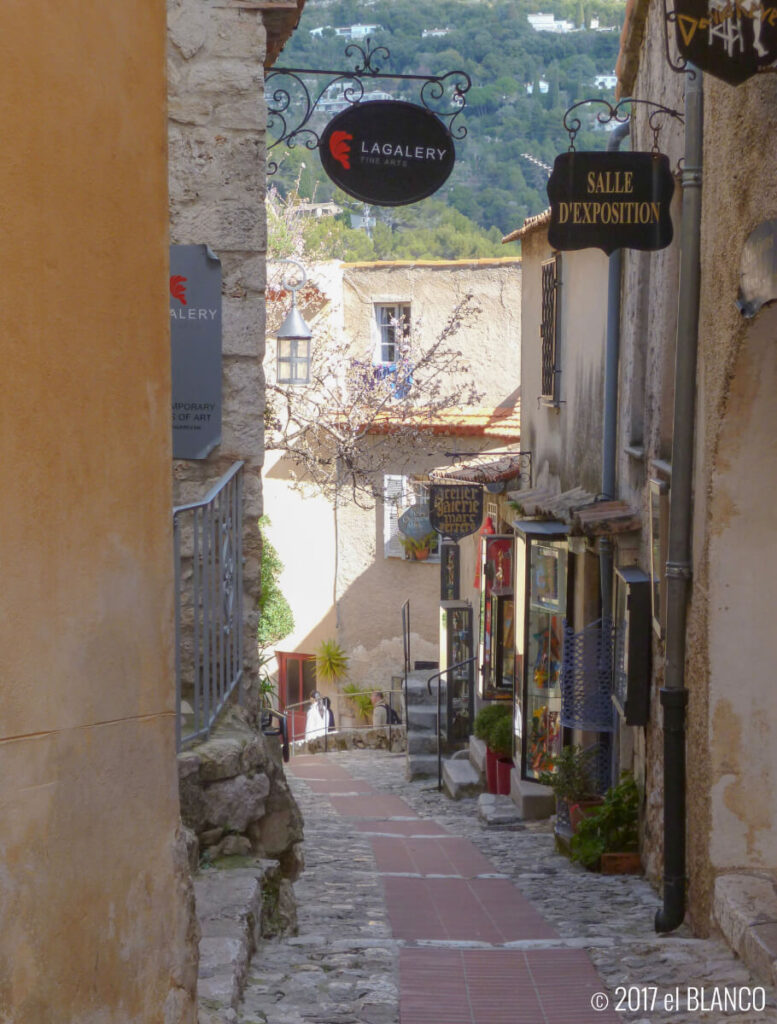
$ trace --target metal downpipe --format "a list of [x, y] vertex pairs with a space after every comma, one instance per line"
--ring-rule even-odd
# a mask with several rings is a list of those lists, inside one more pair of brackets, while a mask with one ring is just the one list
[[[620, 331], [622, 251], [618, 248], [609, 256], [608, 275], [607, 319], [605, 353], [602, 476], [601, 491], [603, 497], [613, 499], [616, 495], [616, 456]], [[603, 536], [600, 540], [600, 585], [603, 619], [610, 619], [612, 615], [612, 591], [613, 551], [612, 542], [609, 536]], [[607, 146], [608, 152], [619, 149], [621, 142], [629, 133], [629, 121], [617, 126], [610, 135]]]
[[699, 310], [701, 209], [702, 205], [703, 113], [702, 74], [697, 68], [694, 76], [686, 79], [685, 102], [685, 159], [681, 174], [681, 184], [683, 189], [672, 455], [672, 470], [668, 558], [666, 566], [667, 604], [665, 686], [661, 691], [664, 731], [664, 860], [663, 907], [656, 913], [655, 926], [657, 932], [673, 931], [682, 923], [685, 914], [686, 802], [685, 751], [685, 711], [688, 695], [684, 685], [687, 609], [691, 576], [692, 500], [695, 403]]

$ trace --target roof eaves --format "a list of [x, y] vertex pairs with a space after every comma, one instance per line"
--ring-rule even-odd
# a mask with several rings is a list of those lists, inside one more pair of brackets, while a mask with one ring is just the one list
[[546, 210], [539, 214], [532, 217], [526, 218], [522, 227], [503, 237], [502, 242], [504, 244], [514, 241], [521, 240], [533, 232], [549, 225], [551, 217], [551, 211], [549, 207]]

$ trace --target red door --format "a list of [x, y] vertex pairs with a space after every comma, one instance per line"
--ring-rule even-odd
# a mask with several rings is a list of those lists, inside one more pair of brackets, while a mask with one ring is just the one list
[[311, 695], [316, 688], [315, 656], [309, 654], [287, 653], [277, 652], [279, 668], [279, 702], [281, 711], [287, 712], [289, 735], [291, 741], [304, 738], [305, 732], [305, 721]]

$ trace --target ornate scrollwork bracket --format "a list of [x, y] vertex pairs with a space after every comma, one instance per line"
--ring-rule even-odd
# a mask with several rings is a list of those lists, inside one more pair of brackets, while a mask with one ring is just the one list
[[687, 74], [691, 80], [696, 78], [698, 71], [686, 58], [681, 55], [673, 57], [670, 45], [670, 25], [675, 26], [677, 22], [677, 13], [674, 8], [670, 9], [668, 5], [669, 0], [664, 0], [664, 35], [666, 59], [671, 69], [679, 73]]
[[591, 98], [576, 103], [567, 109], [563, 117], [563, 125], [570, 138], [569, 152], [575, 152], [574, 141], [582, 126], [579, 116], [569, 117], [576, 109], [586, 105], [597, 104], [607, 108], [596, 115], [596, 121], [603, 125], [613, 121], [622, 124], [628, 122], [633, 115], [633, 105], [637, 104], [652, 108], [648, 118], [648, 123], [653, 134], [652, 152], [656, 153], [660, 152], [658, 143], [660, 132], [667, 117], [685, 123], [682, 113], [652, 101], [632, 98], [624, 98], [614, 105], [602, 98]]
[[[360, 103], [365, 97], [365, 81], [419, 82], [419, 103], [443, 122], [452, 138], [459, 140], [466, 136], [467, 130], [463, 124], [454, 124], [466, 106], [466, 94], [471, 87], [471, 79], [465, 71], [452, 71], [440, 76], [387, 74], [381, 69], [390, 59], [390, 51], [384, 46], [372, 47], [368, 38], [363, 47], [351, 42], [345, 49], [346, 58], [357, 56], [353, 70], [274, 68], [265, 80], [265, 97], [268, 111], [267, 130], [273, 141], [266, 147], [270, 150], [283, 143], [292, 148], [300, 143], [310, 150], [318, 149], [320, 137], [312, 122], [316, 113], [324, 113], [326, 100], [353, 105]], [[269, 160], [267, 170], [269, 177], [277, 172], [278, 165], [275, 160]], [[309, 79], [328, 79], [322, 86], [311, 87]]]

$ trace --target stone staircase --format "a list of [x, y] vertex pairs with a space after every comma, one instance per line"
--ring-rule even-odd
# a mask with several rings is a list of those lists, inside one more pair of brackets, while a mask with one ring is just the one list
[[[407, 765], [406, 774], [409, 781], [418, 778], [437, 778], [438, 769], [437, 740], [437, 681], [433, 682], [431, 695], [428, 686], [428, 679], [436, 674], [435, 670], [415, 670], [408, 675], [406, 715], [407, 725]], [[476, 795], [483, 789], [479, 774], [470, 763], [466, 749], [448, 749], [444, 746], [442, 752], [442, 777], [444, 790], [453, 799]], [[440, 710], [443, 734], [446, 726], [446, 709], [444, 701]]]

